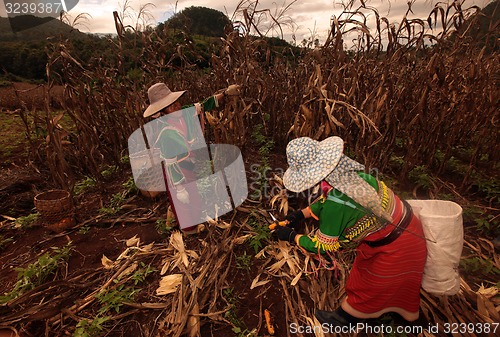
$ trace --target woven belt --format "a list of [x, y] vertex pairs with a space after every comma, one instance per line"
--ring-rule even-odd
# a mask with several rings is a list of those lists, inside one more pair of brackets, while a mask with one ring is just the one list
[[363, 241], [371, 247], [378, 247], [386, 245], [391, 243], [395, 241], [402, 233], [407, 227], [412, 219], [412, 211], [411, 207], [405, 200], [401, 199], [401, 201], [403, 204], [403, 210], [404, 214], [398, 223], [392, 231], [388, 235], [381, 239], [376, 241]]

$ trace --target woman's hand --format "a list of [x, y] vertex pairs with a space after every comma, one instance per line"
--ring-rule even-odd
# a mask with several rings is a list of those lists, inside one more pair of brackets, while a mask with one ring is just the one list
[[178, 200], [184, 204], [188, 204], [190, 202], [189, 195], [185, 188], [183, 187], [179, 188], [177, 188], [177, 192], [176, 196]]
[[283, 226], [277, 226], [273, 233], [273, 236], [277, 237], [279, 240], [283, 241], [287, 241], [291, 243], [295, 243], [295, 238], [297, 234], [294, 229], [289, 227]]
[[291, 213], [286, 216], [286, 220], [288, 220], [288, 222], [287, 226], [292, 228], [296, 228], [296, 227], [301, 221], [305, 219], [304, 213], [300, 210]]

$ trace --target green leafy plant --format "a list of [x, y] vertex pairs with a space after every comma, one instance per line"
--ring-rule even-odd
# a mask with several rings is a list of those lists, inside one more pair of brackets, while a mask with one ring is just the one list
[[15, 225], [15, 227], [20, 227], [24, 229], [27, 229], [31, 227], [37, 220], [39, 216], [39, 214], [38, 213], [34, 213], [26, 216], [23, 216], [16, 219], [14, 223]]
[[14, 241], [15, 240], [11, 237], [5, 238], [1, 235], [0, 236], [0, 250], [4, 248], [7, 244]]
[[90, 321], [91, 320], [84, 319], [79, 321], [76, 326], [76, 329], [71, 337], [96, 337], [102, 334], [104, 330], [104, 324], [111, 319], [108, 315], [104, 317], [97, 317]]
[[118, 213], [121, 209], [121, 205], [124, 203], [125, 199], [122, 193], [115, 193], [111, 198], [110, 203], [108, 207], [103, 207], [99, 209], [99, 213], [107, 215], [114, 215]]
[[422, 165], [420, 165], [415, 167], [409, 172], [408, 176], [411, 181], [418, 185], [423, 187], [427, 189], [431, 188], [433, 184], [433, 179], [430, 175], [426, 167]]
[[493, 203], [499, 203], [500, 201], [500, 180], [493, 178], [488, 179], [480, 178], [476, 178], [478, 191], [483, 194], [485, 195], [485, 199]]
[[236, 268], [238, 269], [250, 271], [252, 264], [252, 255], [247, 255], [245, 250], [244, 254], [236, 257]]
[[476, 229], [479, 231], [490, 231], [492, 228], [491, 222], [489, 222], [493, 219], [493, 215], [488, 215], [487, 218], [482, 217], [478, 217], [474, 219], [474, 221], [476, 225]]
[[129, 302], [133, 300], [134, 296], [139, 290], [134, 288], [126, 287], [122, 284], [115, 289], [109, 289], [101, 292], [95, 295], [96, 298], [102, 306], [99, 310], [99, 313], [102, 314], [113, 310], [118, 314], [124, 302]]
[[16, 268], [15, 270], [18, 272], [17, 281], [11, 291], [0, 297], [0, 303], [5, 303], [42, 284], [46, 281], [49, 276], [56, 272], [63, 263], [68, 259], [71, 254], [72, 246], [71, 248], [71, 242], [62, 248], [52, 247], [52, 253], [46, 253], [39, 257], [38, 260], [24, 268]]
[[83, 235], [87, 234], [90, 230], [91, 227], [88, 225], [84, 225], [86, 226], [82, 226], [78, 231], [78, 233], [79, 233]]
[[143, 282], [147, 277], [147, 276], [156, 271], [157, 271], [157, 269], [148, 264], [147, 266], [145, 263], [141, 262], [140, 265], [140, 269], [136, 270], [132, 276], [131, 275], [131, 280], [133, 280], [134, 284], [135, 285], [136, 285]]
[[77, 182], [74, 187], [74, 193], [75, 195], [79, 195], [89, 188], [96, 186], [96, 182], [93, 178], [87, 177], [81, 181]]
[[268, 156], [271, 152], [274, 147], [274, 141], [270, 140], [269, 140], [262, 144], [258, 151], [261, 156]]
[[109, 178], [114, 175], [117, 171], [118, 173], [118, 167], [113, 165], [111, 166], [107, 166], [103, 171], [102, 169], [101, 174], [105, 179], [108, 178]]
[[250, 197], [254, 200], [261, 200], [265, 189], [268, 183], [267, 175], [271, 168], [269, 162], [269, 155], [274, 147], [274, 141], [265, 136], [262, 132], [263, 130], [263, 125], [258, 123], [252, 133], [252, 137], [259, 147], [258, 153], [260, 154], [260, 165], [256, 166], [257, 170], [256, 169], [257, 178], [253, 185], [252, 183], [253, 190]]
[[136, 185], [132, 176], [126, 182], [122, 184], [126, 191], [126, 195], [133, 194], [137, 193], [139, 190]]
[[167, 226], [167, 220], [165, 219], [158, 219], [155, 224], [155, 227], [157, 231], [160, 235], [166, 235], [170, 233], [173, 227]]
[[469, 223], [471, 222], [475, 224], [476, 230], [479, 232], [494, 232], [495, 229], [499, 227], [498, 224], [498, 217], [495, 218], [494, 215], [486, 213], [479, 208], [475, 207], [464, 207], [463, 212], [463, 216], [464, 222]]
[[484, 259], [477, 257], [472, 257], [474, 258], [460, 259], [460, 266], [467, 272], [471, 273], [475, 273], [479, 272], [485, 275], [491, 274], [500, 275], [500, 270], [494, 265], [492, 261], [488, 259]]
[[265, 242], [270, 239], [270, 233], [269, 229], [267, 225], [260, 224], [255, 217], [249, 217], [249, 223], [255, 232], [255, 234], [248, 241], [250, 246], [254, 249], [256, 253], [261, 250], [264, 246]]
[[235, 293], [234, 288], [225, 288], [223, 292], [224, 297], [228, 303], [229, 309], [225, 312], [224, 316], [233, 326], [232, 330], [236, 335], [234, 336], [241, 337], [247, 337], [258, 336], [255, 330], [249, 331], [245, 324], [237, 314], [237, 309], [239, 306], [239, 298]]
[[129, 155], [125, 155], [120, 158], [120, 163], [123, 164], [128, 164], [126, 165], [130, 164], [130, 159]]

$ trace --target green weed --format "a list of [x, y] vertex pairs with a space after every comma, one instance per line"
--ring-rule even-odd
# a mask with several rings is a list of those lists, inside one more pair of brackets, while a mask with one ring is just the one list
[[130, 279], [134, 281], [134, 285], [144, 282], [148, 275], [157, 271], [157, 269], [156, 269], [150, 265], [146, 265], [145, 263], [141, 262], [140, 265], [140, 269], [134, 272]]
[[73, 337], [96, 337], [101, 335], [104, 330], [104, 324], [112, 318], [108, 316], [103, 317], [95, 317], [92, 321], [84, 319], [79, 321], [76, 326], [76, 329], [72, 336]]
[[125, 188], [126, 194], [126, 195], [135, 194], [139, 191], [134, 181], [133, 177], [130, 177], [126, 182], [121, 185]]
[[125, 155], [120, 158], [120, 163], [123, 164], [127, 165], [130, 164], [130, 157], [127, 155]]
[[87, 234], [90, 230], [91, 229], [89, 225], [84, 225], [86, 226], [82, 226], [78, 231], [78, 233], [83, 235]]
[[266, 243], [270, 238], [270, 234], [269, 230], [268, 225], [264, 224], [260, 224], [258, 220], [254, 217], [249, 217], [249, 225], [252, 227], [256, 234], [249, 239], [249, 244], [255, 251], [256, 254], [263, 248]]
[[474, 258], [462, 259], [460, 261], [460, 265], [464, 270], [465, 272], [470, 273], [480, 273], [484, 275], [493, 274], [500, 275], [500, 269], [496, 268], [492, 261], [488, 259], [484, 259], [477, 257], [472, 257]]
[[492, 214], [488, 214], [484, 212], [480, 209], [476, 207], [465, 207], [463, 210], [463, 218], [465, 223], [470, 222], [474, 223], [477, 231], [480, 232], [488, 232], [493, 231], [500, 226], [498, 226], [498, 218], [495, 218]]
[[430, 175], [426, 167], [422, 165], [414, 167], [409, 173], [408, 176], [410, 180], [414, 183], [427, 189], [430, 189], [433, 185], [433, 179]]
[[38, 219], [39, 215], [38, 213], [34, 213], [32, 214], [28, 214], [30, 215], [20, 217], [15, 220], [14, 225], [16, 228], [21, 227], [19, 228], [27, 229], [31, 227]]
[[224, 315], [227, 320], [233, 325], [232, 331], [237, 335], [234, 336], [241, 337], [247, 336], [249, 337], [253, 336], [257, 336], [255, 331], [249, 331], [244, 322], [238, 317], [237, 313], [237, 309], [239, 306], [239, 299], [235, 293], [233, 288], [225, 288], [223, 292], [224, 297], [228, 303], [230, 309], [226, 311]]
[[50, 275], [54, 274], [61, 265], [68, 259], [71, 254], [72, 246], [71, 248], [71, 242], [62, 248], [52, 247], [52, 254], [46, 253], [39, 257], [38, 260], [24, 268], [16, 268], [15, 270], [18, 272], [17, 281], [12, 290], [0, 297], [0, 303], [5, 303], [20, 296], [24, 293], [44, 283]]
[[479, 178], [475, 178], [477, 186], [479, 192], [485, 196], [484, 198], [490, 202], [495, 203], [500, 203], [500, 180], [493, 178], [489, 179]]
[[79, 195], [89, 188], [97, 186], [96, 185], [96, 181], [93, 179], [89, 177], [87, 177], [81, 181], [77, 182], [74, 187], [74, 193], [75, 195]]
[[99, 310], [99, 315], [113, 310], [118, 314], [124, 302], [129, 302], [133, 301], [134, 296], [139, 290], [134, 288], [126, 287], [123, 284], [112, 290], [109, 289], [99, 293], [95, 296], [98, 301], [101, 305], [101, 307]]
[[401, 156], [393, 155], [390, 157], [389, 164], [392, 166], [399, 168], [399, 169], [403, 167], [405, 162], [404, 157], [405, 156]]
[[155, 227], [157, 231], [160, 235], [165, 235], [169, 234], [172, 230], [172, 227], [168, 226], [167, 225], [167, 220], [165, 219], [160, 219], [156, 221]]
[[116, 166], [107, 166], [101, 173], [102, 176], [106, 179], [112, 177], [117, 171], [118, 173], [118, 167]]
[[121, 194], [123, 193], [115, 193], [111, 198], [110, 203], [108, 207], [103, 207], [99, 209], [99, 213], [101, 214], [108, 215], [114, 215], [118, 213], [121, 209], [121, 205], [125, 202], [125, 197]]
[[11, 237], [7, 238], [4, 238], [1, 234], [0, 236], [0, 250], [1, 250], [9, 243], [14, 241], [15, 240]]
[[244, 254], [236, 257], [236, 268], [238, 269], [250, 271], [252, 264], [252, 255], [247, 255], [245, 250]]
[[267, 174], [271, 169], [269, 162], [269, 155], [274, 147], [274, 141], [265, 136], [262, 132], [263, 130], [263, 125], [261, 124], [256, 125], [252, 134], [253, 139], [259, 147], [258, 153], [260, 154], [260, 165], [257, 166], [257, 170], [255, 173], [257, 174], [257, 178], [252, 186], [254, 188], [251, 194], [251, 199], [256, 200], [261, 200], [268, 183]]

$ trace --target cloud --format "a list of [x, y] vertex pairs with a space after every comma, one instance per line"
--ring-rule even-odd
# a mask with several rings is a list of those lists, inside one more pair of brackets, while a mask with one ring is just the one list
[[[325, 39], [330, 28], [330, 20], [333, 15], [338, 16], [342, 11], [341, 0], [290, 0], [259, 0], [258, 9], [269, 9], [273, 15], [277, 15], [285, 6], [292, 4], [286, 13], [294, 22], [294, 27], [282, 26], [286, 40], [290, 41], [293, 33], [299, 42], [304, 38], [310, 38], [312, 33], [322, 41]], [[197, 6], [206, 7], [218, 10], [226, 14], [231, 18], [234, 14], [237, 6], [242, 3], [247, 5], [251, 2], [256, 2], [249, 0], [238, 1], [216, 0], [131, 0], [127, 3], [130, 7], [127, 11], [123, 23], [135, 27], [138, 22], [137, 17], [140, 7], [147, 3], [151, 3], [155, 6], [148, 7], [151, 16], [146, 23], [153, 26], [170, 18], [173, 14], [191, 6]], [[80, 0], [76, 7], [68, 13], [74, 17], [81, 13], [88, 13], [92, 18], [86, 23], [86, 27], [78, 26], [81, 31], [96, 33], [116, 33], [113, 17], [113, 11], [123, 12], [123, 5], [126, 0]], [[407, 0], [366, 0], [367, 5], [376, 8], [380, 16], [387, 17], [390, 22], [399, 23], [408, 8]], [[412, 7], [413, 13], [408, 17], [426, 19], [437, 0], [417, 0]], [[484, 7], [490, 0], [467, 0], [464, 7], [474, 4]], [[0, 5], [0, 15], [6, 16], [4, 7]], [[355, 4], [360, 5], [359, 0]]]

